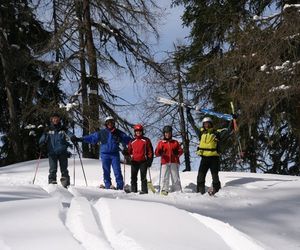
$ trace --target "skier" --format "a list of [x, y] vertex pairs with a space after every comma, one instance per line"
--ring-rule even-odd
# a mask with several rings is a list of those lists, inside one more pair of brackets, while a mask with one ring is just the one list
[[140, 169], [141, 183], [141, 190], [140, 194], [148, 194], [147, 179], [147, 167], [151, 167], [153, 159], [153, 148], [150, 139], [144, 136], [144, 130], [142, 124], [136, 124], [134, 127], [134, 134], [135, 138], [129, 142], [128, 148], [128, 152], [131, 158], [131, 192], [137, 192], [137, 178], [138, 172]]
[[51, 123], [49, 127], [46, 127], [39, 141], [40, 148], [42, 149], [46, 147], [48, 152], [49, 163], [50, 169], [49, 167], [48, 184], [57, 184], [57, 174], [58, 160], [60, 165], [61, 177], [60, 181], [65, 188], [70, 185], [70, 179], [68, 169], [68, 153], [67, 149], [70, 144], [67, 139], [74, 141], [76, 137], [61, 124], [61, 118], [58, 113], [54, 113], [50, 118]]
[[169, 191], [169, 182], [170, 176], [172, 181], [172, 190], [177, 191], [182, 191], [179, 174], [179, 157], [183, 154], [183, 150], [177, 140], [172, 139], [172, 126], [165, 126], [163, 129], [163, 134], [164, 138], [158, 142], [158, 144], [155, 150], [155, 155], [161, 157], [161, 165], [163, 182], [162, 185], [161, 194], [167, 195]]
[[193, 117], [191, 115], [190, 110], [191, 109], [187, 108], [187, 117], [192, 126], [196, 133], [199, 138], [199, 144], [197, 148], [197, 155], [201, 156], [201, 161], [200, 166], [198, 170], [197, 183], [197, 191], [204, 195], [205, 191], [205, 179], [209, 168], [212, 176], [212, 187], [208, 191], [211, 196], [218, 192], [221, 187], [221, 184], [219, 179], [220, 157], [220, 145], [225, 139], [229, 137], [230, 133], [232, 130], [232, 123], [230, 123], [228, 128], [216, 129], [214, 128], [212, 119], [209, 117], [204, 117], [202, 121], [202, 128], [199, 129], [195, 124]]
[[119, 153], [120, 149], [119, 144], [121, 143], [124, 149], [122, 153], [126, 152], [127, 145], [132, 138], [128, 136], [123, 132], [115, 127], [115, 119], [111, 116], [105, 117], [105, 128], [86, 136], [75, 139], [78, 141], [93, 144], [100, 142], [100, 155], [102, 162], [104, 182], [105, 186], [99, 186], [108, 189], [114, 189], [116, 188], [112, 185], [110, 173], [111, 173], [111, 166], [112, 166], [114, 173], [117, 185], [116, 189], [121, 190], [123, 189], [124, 185], [123, 177], [121, 172], [120, 159], [120, 155]]

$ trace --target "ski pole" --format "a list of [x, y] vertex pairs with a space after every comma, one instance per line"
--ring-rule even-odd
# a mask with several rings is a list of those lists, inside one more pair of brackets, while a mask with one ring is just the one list
[[37, 174], [40, 162], [42, 153], [40, 150], [39, 155], [39, 156], [35, 171], [34, 177], [32, 183], [34, 184]]
[[74, 145], [77, 151], [80, 161], [82, 169], [82, 170], [84, 177], [86, 185], [87, 187], [88, 185], [84, 169], [81, 156], [79, 151], [78, 144], [76, 143], [74, 143]]
[[151, 184], [152, 182], [151, 173], [150, 168], [149, 166], [148, 169], [149, 177]]
[[148, 189], [150, 189], [154, 194], [156, 191], [153, 185], [151, 175], [150, 167], [148, 167], [149, 179], [151, 180], [146, 184], [148, 185]]
[[125, 161], [124, 159], [123, 165], [123, 169], [124, 183], [124, 187], [126, 183], [125, 170]]
[[[242, 148], [240, 140], [238, 133], [238, 128], [236, 118], [233, 118], [233, 126], [235, 134], [235, 137], [237, 142], [238, 154], [241, 161], [242, 159]], [[233, 102], [230, 102], [231, 107], [233, 115], [234, 113], [235, 115], [235, 111], [234, 107]]]
[[159, 186], [158, 193], [160, 193], [161, 189], [161, 176], [162, 168], [162, 164], [160, 164], [160, 168], [159, 181]]
[[74, 152], [73, 159], [73, 184], [75, 187], [75, 160], [76, 152], [74, 147], [74, 151], [73, 154]]

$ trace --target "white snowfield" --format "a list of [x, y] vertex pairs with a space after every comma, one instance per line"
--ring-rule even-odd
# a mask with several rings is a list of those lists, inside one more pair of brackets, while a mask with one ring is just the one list
[[[99, 160], [83, 159], [88, 184], [86, 188], [79, 161], [75, 160], [75, 186], [73, 176], [74, 176], [73, 159], [68, 160], [72, 186], [66, 189], [59, 185], [47, 185], [48, 159], [42, 159], [40, 165], [35, 183], [32, 182], [37, 161], [24, 162], [0, 168], [0, 250], [73, 250], [86, 249], [91, 250], [110, 249], [135, 250], [140, 249], [175, 250], [206, 249], [213, 250], [232, 249], [236, 250], [283, 249], [300, 249], [300, 177], [231, 172], [220, 172], [222, 188], [214, 197], [195, 193], [197, 172], [188, 172], [180, 173], [184, 193], [171, 193], [167, 196], [150, 193], [142, 195], [113, 190], [104, 190], [97, 187], [102, 182], [102, 171]], [[151, 170], [153, 184], [157, 189], [159, 180], [159, 167], [153, 166]], [[125, 183], [130, 185], [130, 166], [125, 166]], [[210, 186], [210, 173], [208, 173], [206, 185]]]

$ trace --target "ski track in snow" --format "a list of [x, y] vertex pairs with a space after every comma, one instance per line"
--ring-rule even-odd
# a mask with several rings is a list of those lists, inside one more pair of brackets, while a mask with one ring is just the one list
[[68, 211], [66, 221], [66, 225], [73, 234], [76, 239], [81, 242], [84, 247], [88, 250], [105, 249], [110, 250], [108, 249], [113, 249], [107, 239], [101, 226], [97, 223], [97, 219], [94, 214], [93, 209], [87, 199], [83, 197], [76, 197], [72, 199], [70, 207]]
[[190, 213], [194, 217], [209, 228], [216, 232], [227, 244], [227, 245], [231, 247], [232, 250], [240, 250], [242, 245], [243, 246], [243, 250], [262, 250], [265, 248], [258, 243], [257, 243], [252, 239], [248, 236], [237, 230], [233, 227], [228, 224], [212, 218], [198, 214]]
[[[107, 249], [114, 249], [118, 250], [124, 249], [137, 250], [148, 249], [138, 244], [136, 240], [128, 236], [123, 230], [119, 231], [115, 229], [112, 218], [112, 212], [108, 202], [112, 198], [101, 198], [93, 205], [77, 191], [75, 187], [70, 187], [68, 190], [58, 185], [47, 185], [42, 188], [47, 191], [50, 195], [60, 200], [62, 204], [70, 203], [70, 205], [65, 212], [65, 226], [72, 234], [75, 239], [81, 243], [84, 248], [88, 250]], [[243, 244], [245, 250], [251, 250], [255, 249], [259, 250], [264, 249], [256, 244], [248, 237], [232, 227], [214, 219], [196, 214], [189, 213], [183, 210], [182, 211], [187, 214], [190, 214], [198, 220], [199, 222], [215, 232], [227, 243], [218, 249], [227, 249], [226, 244], [233, 250], [237, 250]], [[119, 192], [120, 197], [126, 198], [126, 196], [133, 197], [139, 197], [135, 194], [129, 195]], [[108, 192], [112, 194], [119, 191], [114, 191], [108, 190]], [[191, 247], [186, 247], [186, 249], [198, 249]], [[145, 202], [143, 201], [130, 201], [133, 202]], [[114, 201], [119, 198], [117, 195]], [[173, 245], [172, 249], [176, 249]], [[207, 246], [210, 244], [203, 244]]]
[[122, 231], [116, 232], [114, 229], [114, 225], [112, 225], [111, 212], [105, 200], [104, 199], [100, 199], [94, 206], [98, 213], [99, 213], [100, 219], [108, 239], [111, 242], [113, 249], [120, 250], [126, 249], [135, 250], [142, 250], [143, 248], [136, 243], [133, 239], [125, 235]]
[[[196, 247], [191, 244], [184, 247], [180, 245], [183, 237], [175, 235], [175, 245], [172, 245], [172, 238], [168, 239], [171, 245], [167, 248], [167, 243], [160, 248], [158, 247], [166, 237], [168, 229], [158, 225], [162, 221], [156, 221], [155, 217], [146, 216], [144, 221], [137, 215], [140, 208], [151, 209], [157, 214], [162, 210], [174, 215], [174, 220], [183, 216], [182, 222], [193, 218], [196, 222], [195, 227], [201, 226], [206, 238], [213, 232], [221, 245], [218, 249], [247, 250], [276, 249], [276, 245], [282, 246], [284, 241], [287, 249], [300, 249], [300, 244], [294, 240], [300, 228], [296, 225], [286, 228], [286, 232], [273, 237], [269, 234], [262, 236], [252, 231], [252, 237], [236, 229], [231, 225], [243, 218], [241, 212], [245, 213], [251, 220], [251, 224], [256, 227], [263, 226], [271, 233], [274, 222], [267, 224], [258, 224], [264, 214], [269, 215], [262, 208], [270, 203], [272, 208], [276, 212], [282, 209], [289, 209], [300, 203], [297, 195], [293, 201], [287, 190], [299, 186], [299, 177], [234, 173], [220, 173], [221, 177], [226, 174], [226, 182], [216, 197], [210, 197], [206, 194], [202, 196], [194, 192], [194, 185], [195, 173], [182, 173], [182, 180], [185, 193], [171, 193], [165, 197], [156, 194], [140, 195], [111, 190], [103, 190], [95, 187], [100, 183], [91, 178], [92, 174], [87, 172], [88, 178], [92, 179], [90, 187], [84, 187], [83, 179], [79, 180], [77, 186], [70, 186], [68, 190], [59, 185], [46, 185], [48, 165], [46, 161], [41, 160], [41, 169], [35, 185], [31, 185], [31, 172], [34, 168], [35, 161], [16, 164], [8, 167], [0, 175], [0, 219], [5, 228], [9, 219], [1, 215], [15, 215], [14, 220], [20, 216], [17, 209], [9, 208], [13, 204], [27, 208], [22, 212], [22, 216], [29, 216], [23, 220], [28, 222], [33, 218], [31, 205], [39, 209], [38, 220], [43, 221], [43, 213], [49, 214], [53, 223], [53, 236], [64, 239], [67, 245], [61, 246], [53, 244], [54, 249], [85, 249], [89, 250], [108, 249], [124, 249], [129, 250], [148, 249], [198, 249], [199, 243]], [[0, 228], [0, 250], [34, 250], [39, 248], [34, 247], [26, 248], [26, 244], [30, 244], [30, 240], [13, 243], [11, 233]], [[152, 245], [141, 231], [145, 225], [150, 227], [151, 237], [157, 240], [156, 245]], [[176, 224], [172, 224], [172, 216], [169, 220], [170, 230], [176, 235]], [[245, 232], [249, 231], [242, 221], [237, 227]], [[230, 225], [223, 222], [227, 215], [231, 220]], [[274, 217], [280, 223], [284, 221], [274, 213]], [[39, 225], [32, 225], [29, 231], [33, 232]], [[269, 195], [272, 189], [277, 192], [275, 197]], [[50, 241], [44, 237], [40, 237], [39, 242]], [[157, 176], [154, 172], [152, 182], [157, 182]], [[292, 241], [284, 240], [287, 235], [291, 237]], [[256, 212], [263, 214], [255, 219]], [[286, 201], [295, 205], [287, 206]], [[180, 226], [184, 227], [184, 223], [178, 222]], [[259, 197], [253, 192], [260, 192]], [[291, 222], [291, 215], [286, 222]], [[138, 225], [138, 230], [131, 225]], [[263, 245], [259, 240], [265, 239]], [[225, 206], [222, 214], [223, 201]], [[256, 209], [253, 214], [251, 207]], [[209, 173], [207, 183], [209, 183], [210, 179]], [[196, 237], [191, 243], [196, 243]], [[177, 237], [181, 240], [176, 243]], [[45, 230], [49, 230], [48, 225]], [[24, 227], [19, 227], [17, 231]], [[190, 231], [188, 236], [192, 236]], [[127, 175], [126, 180], [130, 179]]]

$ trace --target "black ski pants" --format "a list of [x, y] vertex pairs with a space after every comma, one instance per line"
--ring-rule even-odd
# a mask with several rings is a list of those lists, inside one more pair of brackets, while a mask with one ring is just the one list
[[145, 193], [148, 193], [147, 180], [147, 171], [148, 165], [147, 161], [142, 161], [144, 162], [132, 162], [131, 165], [131, 190], [132, 192], [136, 192], [138, 191], [137, 184], [137, 178], [138, 172], [140, 169], [141, 183], [141, 191]]
[[68, 179], [68, 180], [70, 179], [68, 169], [68, 156], [67, 152], [64, 152], [60, 154], [52, 154], [48, 156], [49, 158], [49, 164], [50, 168], [49, 171], [48, 182], [51, 183], [52, 181], [56, 181], [57, 171], [58, 165], [58, 161], [60, 166], [61, 177], [64, 177]]
[[205, 181], [206, 175], [209, 169], [211, 171], [212, 179], [212, 185], [215, 190], [215, 192], [218, 192], [221, 187], [221, 185], [218, 174], [220, 166], [220, 158], [217, 156], [211, 156], [207, 157], [203, 156], [202, 157], [200, 165], [198, 172], [197, 181], [197, 192], [199, 192], [203, 194], [205, 193]]

